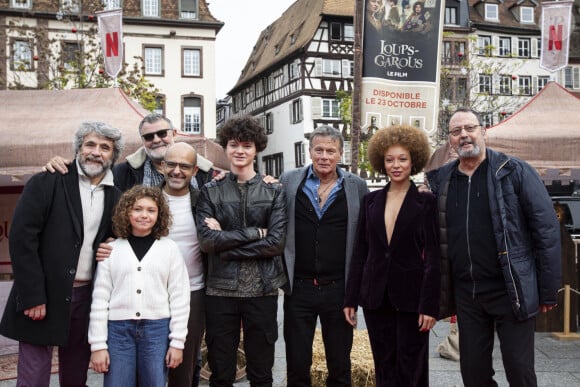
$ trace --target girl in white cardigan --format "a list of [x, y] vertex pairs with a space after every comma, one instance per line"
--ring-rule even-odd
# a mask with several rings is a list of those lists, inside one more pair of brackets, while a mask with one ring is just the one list
[[135, 386], [137, 377], [140, 387], [165, 387], [167, 368], [175, 368], [181, 363], [189, 313], [189, 279], [184, 261], [176, 244], [166, 237], [171, 220], [170, 212], [160, 189], [155, 187], [135, 186], [124, 194], [117, 205], [113, 217], [113, 232], [120, 238], [112, 242], [113, 248], [110, 257], [98, 264], [90, 313], [89, 342], [91, 346], [91, 364], [95, 371], [105, 373], [104, 386]]

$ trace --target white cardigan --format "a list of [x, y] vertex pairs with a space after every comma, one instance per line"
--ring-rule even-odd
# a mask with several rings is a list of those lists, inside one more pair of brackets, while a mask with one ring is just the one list
[[118, 239], [111, 243], [113, 249], [110, 257], [98, 263], [91, 308], [88, 338], [92, 351], [108, 348], [107, 343], [108, 330], [107, 325], [108, 320], [130, 320], [170, 318], [170, 346], [179, 349], [183, 349], [187, 333], [187, 325], [189, 314], [190, 299], [189, 278], [183, 258], [175, 242], [168, 238], [163, 237], [155, 242], [140, 262], [126, 239]]

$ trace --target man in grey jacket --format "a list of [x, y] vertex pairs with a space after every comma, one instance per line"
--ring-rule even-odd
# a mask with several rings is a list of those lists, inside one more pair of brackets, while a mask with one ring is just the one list
[[451, 315], [455, 306], [458, 317], [461, 373], [465, 386], [498, 386], [493, 379], [492, 354], [495, 330], [499, 337], [506, 376], [510, 386], [537, 386], [534, 365], [534, 347], [535, 315], [552, 309], [556, 306], [561, 274], [561, 260], [559, 225], [548, 193], [535, 170], [526, 162], [486, 148], [485, 131], [477, 113], [468, 108], [458, 108], [449, 121], [449, 142], [458, 154], [459, 159], [427, 174], [432, 191], [437, 194], [440, 216], [442, 252], [442, 318]]
[[312, 362], [312, 345], [317, 319], [321, 321], [328, 373], [327, 385], [346, 386], [351, 385], [351, 370], [350, 355], [353, 337], [352, 327], [344, 320], [343, 307], [346, 278], [353, 248], [362, 200], [368, 189], [365, 181], [359, 177], [344, 171], [337, 166], [342, 156], [344, 142], [340, 132], [329, 126], [320, 126], [311, 133], [309, 149], [313, 165], [283, 173], [280, 179], [287, 196], [288, 226], [284, 256], [290, 282], [284, 300], [284, 336], [286, 344], [287, 380], [289, 386], [311, 386], [310, 369]]

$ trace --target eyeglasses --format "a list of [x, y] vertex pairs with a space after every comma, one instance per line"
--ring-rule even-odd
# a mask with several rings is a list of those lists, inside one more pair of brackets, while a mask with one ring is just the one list
[[192, 171], [195, 166], [192, 164], [173, 162], [175, 161], [164, 161], [165, 166], [170, 170], [174, 170], [178, 165], [180, 169], [180, 170], [186, 172]]
[[464, 130], [468, 133], [474, 132], [478, 127], [479, 129], [480, 125], [466, 125], [464, 126], [459, 126], [454, 128], [449, 131], [449, 134], [455, 137], [459, 136], [461, 134], [462, 130]]
[[155, 132], [142, 135], [142, 137], [144, 140], [149, 142], [154, 140], [155, 135], [156, 136], [160, 139], [167, 137], [168, 133], [168, 132], [172, 130], [171, 128], [166, 128], [168, 129], [163, 129]]

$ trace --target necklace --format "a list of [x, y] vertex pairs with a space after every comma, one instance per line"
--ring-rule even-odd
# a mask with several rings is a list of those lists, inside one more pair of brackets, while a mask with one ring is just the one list
[[322, 199], [323, 195], [327, 193], [329, 189], [335, 185], [335, 181], [334, 181], [329, 184], [321, 191], [320, 189], [322, 185], [319, 186], [318, 191], [318, 200], [319, 204], [322, 203]]

